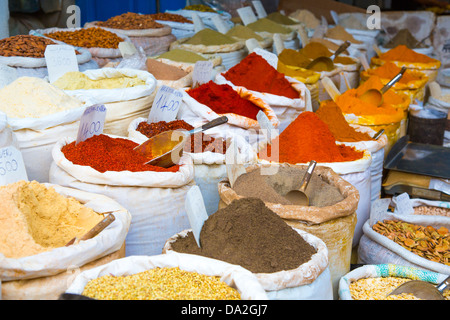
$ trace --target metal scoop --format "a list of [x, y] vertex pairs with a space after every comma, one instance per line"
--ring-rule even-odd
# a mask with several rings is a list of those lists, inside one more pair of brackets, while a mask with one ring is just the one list
[[201, 126], [188, 131], [184, 130], [171, 130], [163, 132], [149, 139], [133, 149], [151, 159], [146, 164], [167, 168], [172, 166], [178, 163], [183, 153], [184, 146], [188, 138], [192, 135], [228, 122], [228, 118], [226, 116], [222, 116], [211, 121]]
[[306, 172], [302, 180], [301, 185], [299, 190], [292, 190], [287, 193], [284, 197], [294, 205], [298, 205], [309, 206], [309, 198], [305, 192], [311, 178], [313, 172], [317, 163], [316, 161], [312, 160], [311, 160], [308, 167]]
[[402, 67], [401, 71], [391, 80], [383, 87], [380, 91], [376, 89], [370, 89], [363, 93], [359, 98], [362, 101], [380, 106], [383, 102], [383, 94], [387, 91], [397, 82], [401, 79], [403, 75], [406, 70], [406, 67]]
[[450, 275], [443, 282], [436, 286], [426, 281], [414, 280], [409, 281], [402, 284], [387, 295], [398, 295], [402, 293], [409, 293], [414, 295], [415, 297], [426, 300], [445, 300], [445, 299], [442, 293], [450, 284]]
[[333, 70], [334, 66], [334, 62], [333, 61], [337, 56], [343, 52], [350, 46], [350, 42], [346, 41], [339, 47], [331, 57], [321, 56], [316, 58], [312, 61], [306, 66], [306, 69], [317, 70], [324, 70], [329, 71]]

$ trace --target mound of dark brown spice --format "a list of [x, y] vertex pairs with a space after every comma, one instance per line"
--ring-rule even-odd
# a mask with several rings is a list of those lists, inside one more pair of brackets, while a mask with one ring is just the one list
[[304, 240], [300, 235], [259, 199], [255, 198], [246, 198], [233, 201], [230, 205], [212, 214], [205, 222], [200, 234], [201, 249], [198, 246], [191, 231], [186, 237], [180, 237], [171, 245], [174, 251], [204, 256], [239, 265], [255, 273], [272, 273], [284, 270], [292, 270], [309, 261], [312, 255], [316, 253], [316, 249]]

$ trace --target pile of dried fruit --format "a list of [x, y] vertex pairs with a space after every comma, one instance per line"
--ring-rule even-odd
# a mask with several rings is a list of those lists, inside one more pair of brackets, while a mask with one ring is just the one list
[[47, 45], [51, 45], [58, 44], [53, 41], [49, 39], [42, 37], [30, 35], [17, 35], [0, 40], [0, 56], [10, 57], [13, 56], [27, 57], [40, 58], [44, 58], [45, 49]]
[[194, 23], [190, 20], [181, 15], [177, 14], [163, 13], [156, 13], [154, 14], [150, 14], [151, 17], [156, 20], [168, 21], [184, 23], [188, 23], [192, 24]]
[[98, 47], [99, 48], [112, 48], [117, 49], [120, 42], [125, 40], [114, 33], [101, 28], [87, 28], [73, 31], [60, 31], [46, 34], [47, 37], [64, 42], [71, 45], [79, 47], [92, 48]]
[[437, 229], [431, 226], [422, 226], [398, 220], [383, 220], [383, 222], [378, 221], [377, 223], [372, 226], [373, 230], [386, 237], [410, 251], [424, 258], [435, 262], [442, 263], [446, 265], [450, 265], [450, 234], [448, 229], [444, 227]]
[[165, 27], [164, 25], [156, 22], [153, 17], [149, 14], [139, 14], [131, 12], [127, 12], [117, 16], [112, 17], [105, 21], [100, 21], [95, 24], [99, 26], [115, 29], [130, 30], [152, 29]]

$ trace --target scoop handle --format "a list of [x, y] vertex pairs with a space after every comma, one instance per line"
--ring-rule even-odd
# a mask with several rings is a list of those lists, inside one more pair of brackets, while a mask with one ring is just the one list
[[335, 58], [340, 54], [346, 50], [350, 45], [350, 42], [349, 41], [345, 41], [335, 52], [334, 54], [334, 58]]
[[450, 276], [448, 276], [445, 280], [436, 287], [439, 292], [443, 293], [444, 290], [450, 286]]
[[381, 89], [381, 93], [383, 94], [388, 90], [397, 82], [401, 79], [403, 75], [406, 70], [406, 67], [402, 67], [401, 71], [391, 80]]
[[189, 131], [190, 136], [191, 135], [200, 132], [204, 131], [217, 126], [228, 122], [228, 118], [225, 116], [221, 116], [199, 127], [193, 129]]
[[306, 172], [302, 180], [301, 185], [299, 190], [303, 192], [304, 193], [308, 185], [311, 178], [313, 172], [317, 163], [316, 161], [312, 160], [311, 160], [308, 167]]

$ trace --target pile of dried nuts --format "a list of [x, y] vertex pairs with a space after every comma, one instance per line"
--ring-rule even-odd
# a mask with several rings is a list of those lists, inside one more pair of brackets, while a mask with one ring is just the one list
[[42, 37], [30, 35], [17, 35], [0, 40], [0, 55], [5, 57], [18, 56], [23, 57], [44, 58], [45, 50], [47, 45], [53, 45], [57, 43], [49, 39]]
[[154, 14], [150, 14], [151, 17], [155, 20], [170, 21], [174, 22], [187, 23], [193, 24], [194, 23], [190, 20], [181, 15], [176, 14], [164, 13], [156, 13]]
[[450, 218], [450, 209], [448, 208], [432, 206], [416, 206], [418, 207], [414, 207], [414, 214], [419, 215], [432, 215], [449, 216]]
[[383, 220], [383, 222], [378, 221], [377, 223], [372, 226], [373, 230], [381, 234], [410, 251], [424, 258], [435, 262], [442, 263], [446, 265], [450, 265], [450, 234], [448, 229], [444, 227], [437, 229], [431, 226], [422, 226], [398, 220]]
[[149, 14], [140, 14], [129, 12], [113, 17], [112, 17], [105, 21], [100, 21], [95, 24], [99, 26], [115, 29], [130, 30], [152, 29], [165, 27], [164, 25], [156, 22], [153, 17]]
[[125, 276], [118, 276], [106, 275], [89, 281], [86, 285], [82, 294], [88, 297], [101, 300], [241, 300], [239, 292], [235, 289], [229, 286], [218, 277], [205, 275], [194, 272], [190, 272], [182, 270], [177, 267], [165, 267], [163, 268], [155, 268], [131, 275]]
[[114, 33], [101, 28], [93, 28], [89, 28], [72, 31], [59, 31], [51, 33], [46, 34], [47, 37], [64, 42], [71, 45], [79, 47], [92, 48], [96, 47], [101, 48], [112, 48], [117, 49], [120, 42], [125, 40]]

